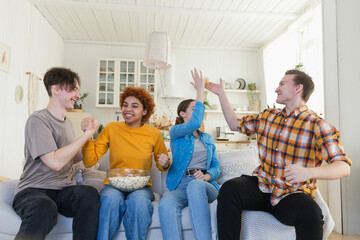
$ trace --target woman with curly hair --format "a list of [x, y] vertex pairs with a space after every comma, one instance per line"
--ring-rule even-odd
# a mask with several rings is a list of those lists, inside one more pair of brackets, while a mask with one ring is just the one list
[[[161, 171], [165, 171], [171, 166], [167, 154], [167, 150], [161, 134], [159, 130], [146, 124], [154, 110], [155, 105], [152, 97], [145, 89], [138, 87], [126, 87], [120, 97], [120, 104], [122, 115], [125, 121], [108, 123], [96, 139], [88, 141], [82, 149], [84, 166], [89, 167], [95, 165], [103, 154], [110, 150], [109, 155], [110, 169], [117, 168], [127, 168], [147, 170], [151, 170], [153, 153], [155, 157], [156, 167]], [[129, 193], [118, 190], [112, 187], [106, 177], [104, 181], [105, 186], [100, 192], [100, 205], [99, 218], [98, 239], [112, 239], [123, 218], [126, 237], [128, 239], [145, 239], [147, 233], [147, 229], [150, 224], [153, 212], [151, 203], [154, 199], [154, 194], [150, 191], [151, 179], [146, 187]], [[85, 130], [92, 124], [93, 118], [87, 118], [82, 121], [82, 129]]]

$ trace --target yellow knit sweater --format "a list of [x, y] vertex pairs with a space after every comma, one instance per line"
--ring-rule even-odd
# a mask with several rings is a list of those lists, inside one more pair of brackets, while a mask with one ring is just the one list
[[[131, 168], [136, 169], [151, 170], [153, 153], [157, 168], [161, 171], [165, 171], [162, 166], [158, 162], [158, 156], [162, 153], [167, 154], [167, 150], [161, 134], [159, 130], [146, 124], [138, 128], [133, 128], [126, 125], [125, 122], [109, 122], [96, 139], [88, 141], [82, 148], [83, 160], [85, 166], [90, 167], [94, 165], [98, 162], [102, 155], [106, 153], [110, 149], [109, 155], [110, 169], [117, 168]], [[104, 184], [110, 185], [106, 177], [104, 180]], [[151, 187], [151, 179], [147, 185]]]

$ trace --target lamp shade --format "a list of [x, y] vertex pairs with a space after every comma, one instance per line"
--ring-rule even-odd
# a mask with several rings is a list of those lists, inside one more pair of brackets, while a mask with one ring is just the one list
[[171, 67], [170, 58], [170, 39], [167, 33], [165, 32], [152, 32], [149, 37], [149, 40], [146, 49], [145, 54], [145, 58], [143, 64], [147, 67], [153, 69], [166, 69]]

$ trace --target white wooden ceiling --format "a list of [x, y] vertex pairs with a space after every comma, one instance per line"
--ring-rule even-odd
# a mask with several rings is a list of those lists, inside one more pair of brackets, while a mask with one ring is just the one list
[[166, 32], [170, 35], [171, 45], [186, 46], [220, 47], [239, 48], [259, 48], [276, 37], [305, 12], [318, 4], [320, 0], [28, 0], [33, 3], [64, 40], [102, 41], [111, 42], [138, 43], [143, 44], [147, 42], [148, 36], [152, 31]]

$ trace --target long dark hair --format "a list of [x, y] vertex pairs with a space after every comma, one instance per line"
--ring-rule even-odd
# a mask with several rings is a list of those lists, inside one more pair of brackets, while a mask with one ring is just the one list
[[196, 100], [192, 99], [185, 99], [187, 100], [183, 100], [178, 106], [177, 111], [178, 117], [176, 118], [175, 125], [184, 123], [184, 119], [180, 116], [180, 112], [186, 112], [186, 111], [190, 104], [191, 103]]

